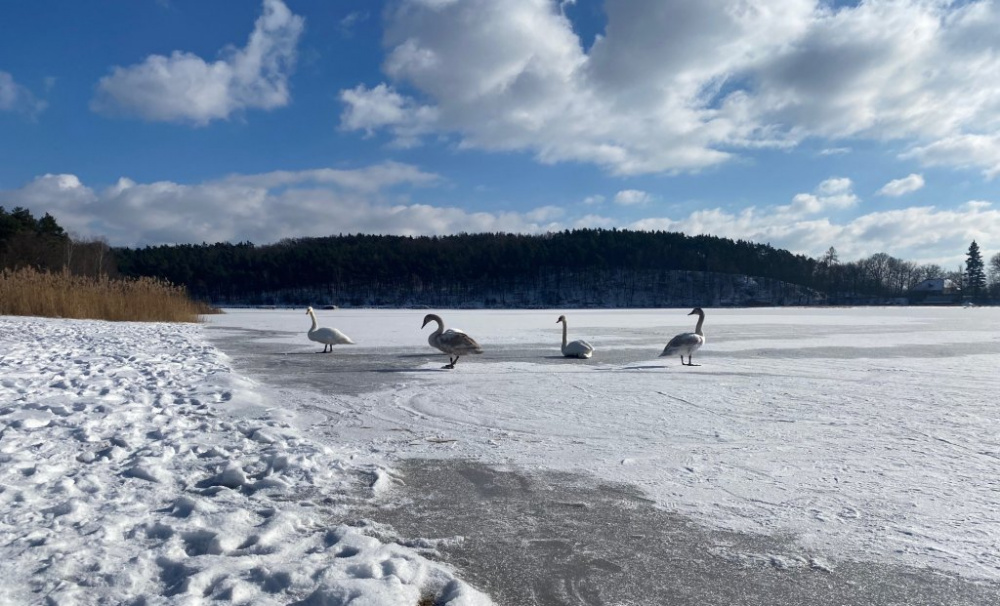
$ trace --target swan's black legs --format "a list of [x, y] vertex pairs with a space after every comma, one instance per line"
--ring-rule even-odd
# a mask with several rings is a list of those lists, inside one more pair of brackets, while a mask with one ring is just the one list
[[459, 358], [459, 356], [455, 356], [453, 360], [451, 356], [449, 356], [449, 359], [450, 363], [442, 368], [447, 369], [454, 369], [455, 365], [457, 362]]
[[692, 363], [692, 357], [690, 354], [688, 357], [688, 362], [686, 363], [683, 362], [683, 356], [681, 356], [682, 362], [682, 364], [689, 366], [700, 366], [700, 364], [698, 365]]

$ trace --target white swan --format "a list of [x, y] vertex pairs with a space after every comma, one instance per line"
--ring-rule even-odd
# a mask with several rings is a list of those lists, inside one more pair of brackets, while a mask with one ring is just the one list
[[565, 357], [569, 357], [582, 358], [586, 359], [591, 357], [594, 351], [594, 347], [587, 342], [582, 340], [576, 340], [567, 344], [567, 322], [564, 315], [560, 315], [556, 322], [563, 324], [562, 344], [561, 351]]
[[355, 344], [347, 335], [336, 329], [324, 327], [318, 327], [317, 319], [312, 307], [307, 308], [306, 313], [312, 318], [312, 327], [307, 333], [310, 340], [325, 344], [323, 353], [333, 352], [333, 346], [337, 344]]
[[422, 328], [432, 321], [437, 322], [438, 328], [428, 336], [428, 344], [448, 354], [450, 363], [442, 368], [453, 369], [461, 355], [470, 354], [481, 354], [483, 350], [479, 344], [471, 337], [459, 329], [451, 329], [445, 330], [444, 323], [440, 316], [433, 314], [427, 314], [423, 321]]
[[[679, 354], [683, 365], [694, 366], [699, 366], [691, 363], [691, 355], [705, 343], [705, 338], [702, 328], [705, 317], [704, 311], [699, 307], [692, 310], [688, 315], [698, 315], [699, 318], [694, 332], [682, 333], [677, 335], [670, 340], [659, 357], [677, 355]], [[684, 364], [684, 355], [688, 354], [688, 362]]]

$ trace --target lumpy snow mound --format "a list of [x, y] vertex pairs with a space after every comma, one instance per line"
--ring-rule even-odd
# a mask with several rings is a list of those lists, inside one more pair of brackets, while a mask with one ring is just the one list
[[349, 508], [392, 479], [390, 472], [346, 451], [311, 441], [254, 394], [253, 384], [231, 373], [225, 356], [205, 343], [199, 326], [14, 318], [0, 318], [0, 604], [201, 603], [415, 605], [422, 600], [455, 606], [490, 605], [489, 599], [456, 578], [450, 570], [427, 559], [434, 544], [421, 550], [392, 543], [385, 528], [345, 525]]

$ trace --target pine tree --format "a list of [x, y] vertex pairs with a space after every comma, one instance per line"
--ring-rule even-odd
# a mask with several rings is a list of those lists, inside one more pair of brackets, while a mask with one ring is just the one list
[[978, 298], [985, 291], [986, 285], [986, 277], [984, 269], [984, 264], [978, 244], [974, 240], [970, 245], [967, 254], [966, 266], [964, 278], [967, 291], [972, 298]]

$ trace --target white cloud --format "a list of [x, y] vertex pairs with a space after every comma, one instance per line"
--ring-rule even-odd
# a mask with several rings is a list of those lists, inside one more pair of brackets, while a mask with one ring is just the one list
[[911, 174], [904, 178], [891, 180], [876, 193], [879, 195], [897, 197], [916, 191], [924, 187], [925, 182], [921, 174]]
[[[643, 219], [626, 226], [634, 229], [678, 231], [691, 235], [702, 234], [766, 243], [812, 257], [819, 257], [831, 246], [836, 248], [841, 259], [847, 261], [883, 252], [902, 259], [922, 263], [936, 263], [948, 268], [962, 263], [970, 241], [988, 242], [990, 234], [1000, 233], [1000, 211], [987, 201], [969, 202], [955, 209], [940, 209], [930, 206], [864, 214], [838, 223], [818, 213], [856, 204], [857, 198], [844, 185], [842, 178], [822, 183], [814, 193], [796, 194], [791, 205], [782, 205], [731, 212], [718, 208], [697, 211], [678, 219], [664, 217]], [[818, 195], [822, 190], [835, 195]]]
[[17, 83], [11, 74], [0, 70], [0, 112], [14, 112], [33, 117], [44, 110], [48, 104], [44, 101], [40, 100], [27, 88]]
[[341, 91], [340, 96], [345, 105], [341, 118], [341, 128], [348, 130], [364, 130], [369, 137], [379, 128], [390, 128], [394, 134], [396, 146], [408, 147], [416, 144], [419, 137], [431, 131], [439, 113], [435, 108], [416, 105], [412, 100], [401, 95], [385, 84], [380, 84], [370, 90], [362, 84], [353, 89]]
[[619, 191], [614, 198], [614, 203], [619, 205], [628, 206], [644, 205], [645, 204], [652, 200], [652, 198], [649, 193], [640, 190], [630, 189]]
[[[813, 0], [748, 3], [743, 0], [606, 0], [604, 7], [608, 20], [604, 32], [587, 51], [563, 13], [566, 3], [549, 0], [400, 1], [386, 17], [384, 72], [392, 82], [369, 88], [360, 86], [344, 96], [343, 128], [371, 132], [384, 129], [411, 146], [424, 133], [454, 135], [465, 148], [530, 151], [542, 162], [588, 162], [618, 174], [694, 171], [727, 161], [748, 149], [794, 146], [804, 139], [898, 141], [922, 162], [981, 167], [991, 176], [1000, 171], [995, 142], [1000, 133], [1000, 58], [995, 51], [1000, 9], [994, 0], [963, 2], [913, 0], [866, 2], [837, 7]], [[969, 157], [946, 150], [962, 140]], [[991, 145], [968, 145], [970, 136], [985, 138]], [[433, 113], [433, 120], [418, 120], [415, 112]], [[844, 146], [830, 145], [826, 153], [844, 153]], [[367, 111], [389, 102], [391, 111]]]
[[965, 168], [980, 168], [986, 178], [991, 179], [1000, 174], [1000, 133], [992, 135], [964, 134], [944, 138], [923, 146], [915, 147], [901, 156], [905, 159], [915, 159], [927, 166], [955, 166]]
[[367, 193], [372, 193], [399, 185], [426, 186], [438, 184], [442, 179], [437, 175], [424, 172], [411, 165], [388, 161], [360, 169], [347, 170], [330, 168], [296, 171], [275, 171], [253, 175], [230, 175], [219, 182], [229, 185], [259, 188], [268, 190], [308, 184], [332, 186]]
[[597, 194], [585, 197], [582, 201], [583, 204], [590, 206], [602, 204], [605, 200], [605, 196]]
[[115, 67], [110, 75], [101, 79], [90, 108], [103, 113], [131, 115], [152, 121], [185, 122], [203, 126], [215, 119], [228, 119], [233, 113], [248, 109], [272, 109], [285, 106], [291, 101], [287, 81], [296, 61], [296, 46], [304, 26], [303, 18], [293, 14], [281, 0], [263, 0], [263, 10], [245, 46], [239, 49], [226, 48], [218, 61], [208, 62], [191, 53], [176, 50], [169, 56], [151, 55], [142, 63], [128, 67]]
[[852, 183], [850, 179], [837, 177], [825, 180], [818, 185], [814, 193], [801, 193], [794, 196], [791, 205], [775, 207], [776, 214], [784, 220], [793, 220], [809, 215], [814, 215], [824, 212], [849, 208], [857, 205], [858, 199], [852, 190]]
[[465, 232], [510, 232], [537, 233], [562, 227], [554, 222], [566, 212], [560, 207], [544, 206], [525, 213], [474, 213], [449, 205], [412, 204], [405, 193], [411, 188], [439, 185], [442, 178], [409, 165], [389, 162], [354, 170], [328, 169], [271, 172], [255, 175], [232, 175], [216, 180], [190, 185], [168, 182], [138, 183], [124, 177], [110, 187], [95, 190], [73, 175], [43, 175], [17, 190], [0, 191], [0, 204], [19, 204], [38, 214], [51, 213], [69, 232], [82, 237], [105, 237], [114, 245], [135, 245], [248, 240], [265, 244], [279, 239], [349, 233], [371, 233], [413, 235], [438, 235]]

